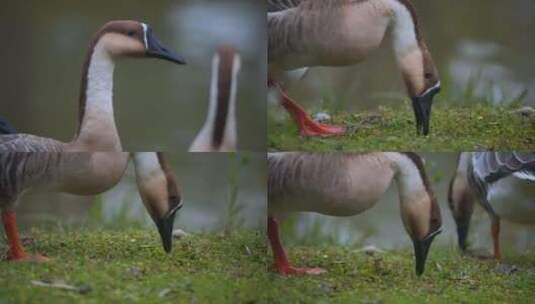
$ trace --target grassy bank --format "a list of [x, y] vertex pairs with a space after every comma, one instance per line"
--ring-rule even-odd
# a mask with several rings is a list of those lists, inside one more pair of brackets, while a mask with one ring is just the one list
[[[247, 231], [236, 232], [229, 235], [217, 234], [195, 234], [174, 242], [174, 248], [170, 255], [165, 254], [159, 241], [159, 237], [155, 231], [138, 230], [108, 231], [88, 231], [60, 233], [35, 230], [28, 234], [27, 247], [31, 252], [39, 252], [53, 258], [52, 262], [41, 264], [19, 264], [0, 262], [0, 303], [70, 303], [74, 302], [89, 303], [159, 303], [163, 302], [178, 303], [227, 303], [248, 302], [258, 297], [259, 286], [264, 286], [268, 279], [266, 271], [266, 247], [263, 235], [257, 232]], [[38, 286], [33, 284], [62, 282], [77, 289], [72, 291], [66, 289]]]
[[466, 106], [438, 104], [433, 108], [430, 136], [417, 136], [413, 113], [409, 103], [405, 104], [397, 108], [383, 107], [374, 112], [348, 113], [336, 113], [332, 115], [332, 123], [348, 126], [348, 134], [339, 137], [325, 138], [304, 138], [299, 135], [295, 125], [289, 118], [281, 122], [270, 121], [268, 131], [269, 146], [270, 150], [289, 151], [408, 151], [469, 151], [485, 149], [510, 150], [535, 150], [535, 117], [526, 117], [514, 112], [511, 107], [497, 107], [482, 103], [477, 103], [471, 106]]
[[[166, 303], [351, 303], [410, 303], [421, 302], [454, 303], [464, 302], [469, 303], [493, 302], [528, 303], [535, 295], [535, 257], [506, 255], [504, 265], [492, 262], [460, 257], [454, 249], [433, 248], [424, 275], [418, 279], [415, 275], [412, 253], [408, 250], [370, 255], [349, 247], [289, 246], [290, 259], [298, 266], [317, 266], [328, 269], [328, 273], [314, 277], [282, 277], [266, 270], [271, 262], [262, 232], [240, 231], [230, 234], [195, 234], [176, 241], [173, 252], [168, 256], [161, 249], [157, 234], [151, 230], [132, 229], [120, 231], [97, 231], [51, 232], [35, 230], [26, 235], [25, 243], [30, 251], [45, 253], [54, 259], [46, 264], [19, 264], [0, 262], [0, 303]], [[74, 290], [36, 285], [64, 282]]]
[[494, 261], [483, 261], [472, 258], [461, 257], [455, 249], [433, 248], [426, 267], [426, 271], [419, 279], [414, 273], [414, 265], [412, 252], [406, 251], [369, 255], [358, 250], [338, 247], [323, 248], [319, 247], [290, 247], [291, 259], [299, 266], [313, 266], [327, 269], [328, 273], [318, 276], [283, 278], [273, 275], [271, 299], [286, 303], [306, 302], [315, 303], [526, 303], [530, 303], [535, 296], [535, 256], [527, 257], [506, 256], [504, 264], [499, 264]]

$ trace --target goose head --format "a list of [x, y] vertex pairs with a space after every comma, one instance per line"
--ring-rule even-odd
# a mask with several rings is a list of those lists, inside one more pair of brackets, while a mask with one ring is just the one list
[[93, 48], [97, 46], [102, 47], [110, 54], [117, 57], [123, 56], [130, 57], [144, 57], [161, 59], [178, 64], [186, 64], [182, 57], [174, 53], [163, 45], [155, 36], [150, 26], [144, 23], [128, 20], [121, 20], [119, 21], [111, 21], [105, 24], [99, 31], [93, 41]]
[[438, 73], [430, 53], [424, 42], [420, 41], [417, 45], [407, 51], [399, 57], [398, 61], [407, 90], [411, 99], [416, 120], [417, 134], [429, 135], [429, 131], [432, 106], [434, 97], [441, 91], [441, 83], [439, 79]]
[[426, 260], [429, 252], [430, 247], [434, 239], [442, 230], [441, 228], [442, 224], [439, 206], [432, 190], [424, 168], [423, 159], [414, 153], [404, 153], [413, 163], [411, 170], [406, 170], [399, 179], [400, 187], [401, 215], [404, 226], [413, 243], [415, 258], [415, 267], [416, 273], [419, 277], [424, 272]]
[[165, 252], [170, 252], [172, 248], [172, 234], [174, 221], [176, 212], [182, 207], [182, 201], [181, 194], [174, 175], [170, 169], [163, 153], [159, 152], [142, 152], [133, 154], [136, 174], [136, 180], [139, 192], [144, 205], [150, 216], [156, 225], [161, 238]]

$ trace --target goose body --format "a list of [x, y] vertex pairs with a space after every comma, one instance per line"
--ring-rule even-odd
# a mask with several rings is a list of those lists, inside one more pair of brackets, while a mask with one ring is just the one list
[[[27, 153], [14, 152], [10, 153], [0, 153], [0, 209], [2, 213], [2, 220], [10, 246], [9, 258], [18, 261], [34, 260], [42, 261], [47, 259], [39, 255], [30, 256], [24, 251], [16, 230], [15, 207], [20, 197], [27, 191], [52, 192], [60, 192], [78, 195], [95, 195], [107, 191], [119, 182], [125, 171], [129, 157], [129, 153], [123, 152], [97, 152], [55, 153], [37, 152]], [[172, 228], [176, 211], [182, 206], [181, 195], [173, 174], [167, 165], [163, 154], [156, 152], [132, 153], [136, 171], [136, 179], [141, 198], [146, 208], [157, 227], [162, 239], [162, 244], [167, 252], [171, 251]]]
[[104, 25], [95, 35], [91, 41], [83, 68], [79, 102], [79, 111], [78, 128], [74, 138], [71, 142], [64, 143], [53, 139], [27, 134], [0, 135], [0, 152], [70, 152], [101, 151], [116, 152], [123, 151], [115, 123], [113, 109], [113, 75], [116, 59], [120, 57], [153, 57], [163, 59], [177, 63], [184, 63], [181, 59], [163, 47], [152, 33], [152, 29], [146, 24], [135, 21], [111, 21]]
[[[0, 157], [0, 204], [1, 218], [10, 247], [8, 258], [17, 261], [44, 261], [48, 259], [39, 255], [31, 256], [26, 253], [19, 238], [16, 224], [15, 207], [20, 197], [27, 191], [60, 192], [82, 195], [95, 195], [106, 191], [119, 182], [127, 166], [129, 155], [123, 152], [75, 152], [69, 153], [47, 152], [1, 152]], [[174, 175], [170, 169], [162, 152], [138, 152], [131, 155], [134, 160], [138, 189], [143, 202], [149, 214], [155, 223], [161, 236], [164, 249], [168, 252], [172, 249], [172, 231], [175, 215], [182, 205], [181, 195]], [[15, 129], [2, 119], [5, 128], [0, 130], [0, 134], [15, 133]]]
[[299, 1], [267, 0], [272, 10], [268, 15], [268, 57], [270, 86], [276, 87], [282, 92], [282, 103], [299, 125], [302, 135], [309, 136], [342, 134], [345, 129], [314, 123], [284, 92], [277, 80], [286, 71], [301, 68], [317, 66], [343, 66], [356, 64], [364, 60], [374, 51], [380, 47], [388, 30], [391, 29], [394, 53], [409, 94], [413, 101], [418, 132], [427, 135], [429, 131], [429, 121], [433, 97], [440, 91], [440, 83], [436, 69], [424, 39], [414, 7], [408, 0], [305, 0]]
[[[491, 231], [494, 247], [494, 256], [499, 259], [501, 255], [499, 236], [501, 219], [521, 224], [535, 224], [535, 153], [501, 152], [467, 152], [461, 154], [457, 170], [466, 170], [466, 175], [461, 176], [455, 175], [451, 184], [460, 183], [466, 186], [460, 187], [450, 187], [450, 207], [458, 228], [459, 245], [463, 251], [467, 248], [466, 241], [469, 225], [473, 209], [470, 205], [477, 201], [491, 217]], [[473, 198], [471, 202], [458, 199], [468, 194]]]
[[241, 65], [241, 59], [239, 55], [232, 47], [225, 46], [219, 48], [212, 60], [212, 72], [210, 90], [209, 108], [205, 122], [201, 130], [196, 137], [190, 147], [190, 152], [232, 152], [237, 150], [236, 109], [236, 99], [238, 84], [238, 76]]
[[409, 153], [323, 154], [290, 152], [286, 153], [268, 153], [268, 232], [274, 254], [276, 268], [281, 274], [300, 273], [317, 273], [319, 269], [301, 269], [290, 266], [278, 237], [277, 220], [292, 212], [313, 212], [334, 216], [350, 216], [362, 213], [375, 205], [386, 191], [394, 179], [398, 187], [401, 206], [401, 213], [404, 225], [413, 241], [417, 263], [416, 270], [419, 275], [423, 272], [425, 260], [431, 241], [440, 231], [441, 223], [440, 212], [424, 170], [421, 158], [415, 154]]

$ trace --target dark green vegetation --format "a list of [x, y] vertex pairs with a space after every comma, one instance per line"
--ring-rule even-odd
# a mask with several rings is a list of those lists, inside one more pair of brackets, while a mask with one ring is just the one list
[[269, 146], [270, 150], [289, 151], [427, 151], [469, 151], [486, 149], [529, 150], [535, 149], [535, 118], [515, 113], [513, 107], [497, 107], [482, 103], [476, 103], [470, 106], [450, 105], [439, 103], [433, 108], [430, 136], [417, 136], [412, 109], [409, 104], [405, 102], [404, 106], [394, 108], [388, 107], [380, 107], [378, 111], [372, 113], [368, 112], [350, 114], [342, 112], [333, 114], [333, 124], [348, 126], [348, 134], [343, 136], [327, 138], [304, 138], [299, 136], [296, 125], [289, 118], [283, 122], [269, 122]]
[[[33, 230], [25, 240], [29, 252], [39, 252], [53, 258], [52, 262], [41, 264], [0, 262], [0, 303], [70, 303], [74, 302], [89, 303], [158, 303], [162, 302], [179, 303], [227, 303], [248, 302], [259, 297], [260, 287], [264, 287], [271, 277], [266, 271], [266, 245], [263, 234], [259, 232], [243, 230], [227, 234], [195, 234], [175, 241], [171, 255], [164, 254], [157, 233], [151, 230], [130, 229], [120, 231], [101, 230], [103, 231], [85, 230], [74, 232]], [[63, 282], [77, 289], [72, 291], [59, 288], [37, 286], [32, 281], [51, 283]], [[0, 247], [1, 253], [5, 252], [5, 242], [1, 242]]]
[[298, 266], [321, 267], [328, 270], [328, 273], [318, 276], [283, 278], [276, 276], [270, 285], [270, 300], [286, 303], [308, 302], [313, 303], [531, 303], [535, 295], [535, 256], [514, 257], [507, 254], [502, 265], [490, 260], [485, 261], [460, 256], [455, 249], [445, 248], [432, 248], [424, 274], [418, 278], [414, 273], [414, 265], [412, 252], [408, 250], [369, 255], [353, 248], [335, 247], [295, 247], [290, 248], [290, 259]]

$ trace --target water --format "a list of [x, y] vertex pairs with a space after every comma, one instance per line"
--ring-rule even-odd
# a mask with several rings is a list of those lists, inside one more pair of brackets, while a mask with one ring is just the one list
[[266, 145], [265, 112], [266, 69], [265, 24], [263, 4], [245, 0], [221, 1], [114, 1], [112, 6], [108, 1], [99, 0], [83, 3], [74, 3], [56, 0], [45, 2], [33, 0], [21, 2], [11, 2], [3, 4], [0, 21], [0, 32], [4, 41], [0, 50], [0, 62], [3, 72], [0, 76], [0, 89], [3, 93], [0, 103], [0, 115], [4, 116], [22, 132], [31, 133], [67, 141], [73, 137], [77, 123], [79, 85], [83, 61], [90, 38], [106, 21], [117, 19], [134, 19], [151, 24], [154, 32], [164, 44], [186, 58], [188, 63], [185, 67], [157, 60], [121, 60], [116, 67], [114, 100], [116, 120], [125, 151], [149, 151], [154, 150], [185, 151], [203, 124], [208, 104], [211, 58], [214, 51], [220, 44], [232, 44], [241, 52], [243, 59], [237, 105], [240, 150], [263, 151]]
[[[438, 1], [413, 0], [422, 25], [424, 34], [446, 90], [437, 98], [438, 102], [446, 102], [446, 96], [461, 103], [472, 102], [461, 98], [471, 78], [475, 79], [477, 84], [475, 91], [477, 97], [486, 98], [496, 105], [505, 103], [521, 95], [527, 89], [526, 105], [535, 106], [535, 60], [533, 56], [535, 47], [535, 2], [528, 0], [502, 1], [498, 0]], [[290, 82], [290, 95], [307, 107], [319, 106], [322, 102], [336, 105], [341, 109], [354, 111], [375, 108], [379, 105], [399, 105], [401, 100], [406, 99], [405, 88], [395, 62], [388, 36], [381, 49], [359, 65], [341, 68], [312, 68], [302, 82]]]

